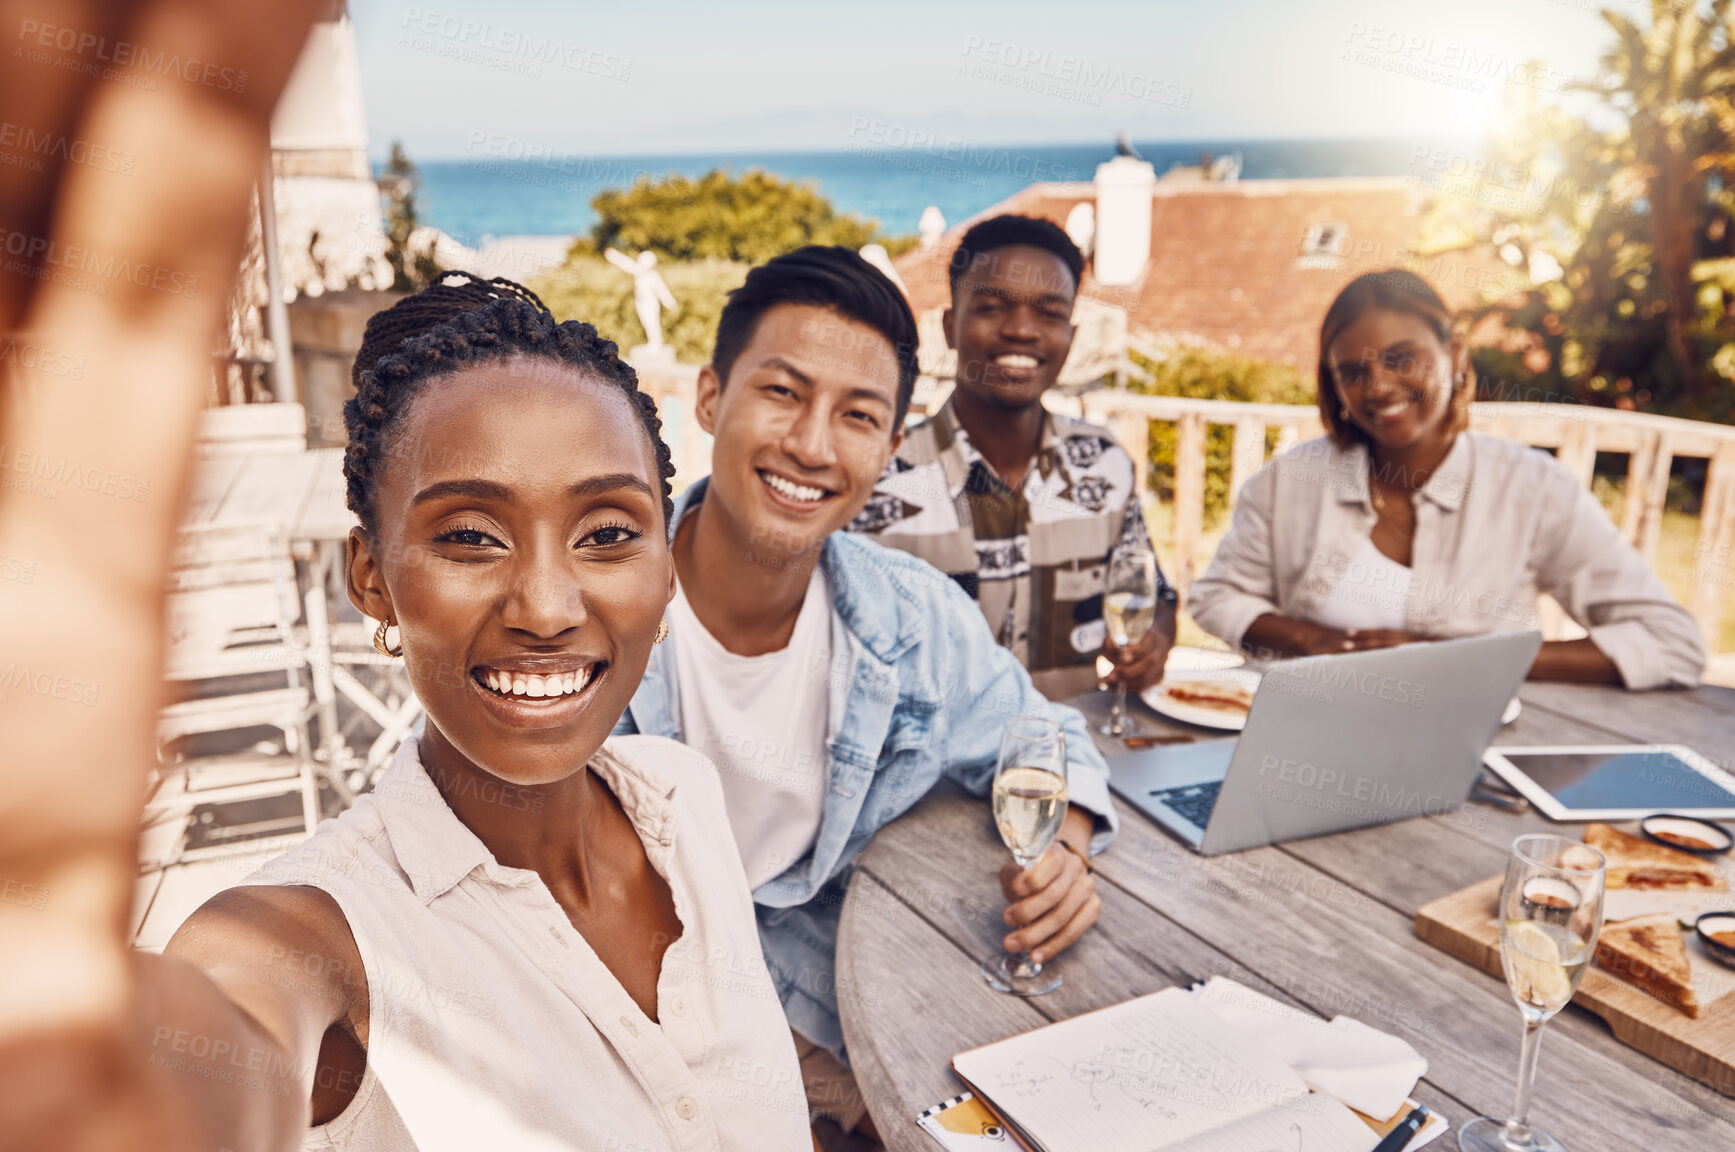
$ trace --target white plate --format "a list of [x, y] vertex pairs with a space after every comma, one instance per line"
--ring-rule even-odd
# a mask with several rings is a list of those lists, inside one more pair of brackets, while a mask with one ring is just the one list
[[1240, 731], [1245, 727], [1247, 713], [1235, 713], [1174, 700], [1162, 691], [1164, 684], [1227, 681], [1238, 684], [1253, 692], [1257, 691], [1261, 678], [1260, 673], [1240, 668], [1222, 668], [1208, 673], [1188, 672], [1177, 675], [1166, 675], [1164, 681], [1142, 693], [1141, 698], [1154, 711], [1168, 718], [1203, 727], [1226, 731]]
[[[1162, 685], [1171, 682], [1190, 682], [1226, 679], [1241, 684], [1256, 693], [1261, 680], [1260, 672], [1234, 667], [1244, 662], [1240, 654], [1187, 647], [1178, 647], [1172, 650], [1166, 663], [1164, 681], [1144, 692], [1140, 697], [1152, 710], [1171, 719], [1225, 731], [1239, 731], [1245, 728], [1246, 714], [1235, 714], [1173, 700], [1161, 691]], [[1501, 719], [1502, 726], [1512, 724], [1524, 710], [1519, 696], [1513, 696], [1504, 710]]]

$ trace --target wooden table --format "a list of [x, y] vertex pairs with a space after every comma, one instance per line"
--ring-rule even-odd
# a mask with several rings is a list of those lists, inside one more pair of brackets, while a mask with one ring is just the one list
[[[920, 1111], [963, 1090], [947, 1063], [958, 1052], [1141, 994], [1222, 974], [1327, 1018], [1343, 1013], [1406, 1038], [1429, 1060], [1430, 1070], [1414, 1094], [1459, 1126], [1479, 1114], [1505, 1116], [1513, 1103], [1521, 1025], [1505, 984], [1446, 956], [1412, 936], [1411, 920], [1421, 904], [1502, 871], [1512, 839], [1526, 831], [1580, 828], [1472, 803], [1462, 811], [1207, 859], [1196, 855], [1123, 803], [1119, 838], [1097, 861], [1102, 918], [1077, 946], [1054, 962], [1067, 978], [1059, 991], [1030, 1001], [993, 992], [976, 972], [1006, 932], [996, 874], [1005, 857], [984, 802], [945, 784], [903, 817], [882, 830], [859, 859], [842, 913], [836, 977], [848, 1051], [876, 1125], [893, 1152], [932, 1152], [938, 1146], [912, 1122]], [[1735, 1148], [1735, 1102], [1614, 1040], [1598, 1018], [1571, 1006], [1548, 1025], [1531, 1116], [1575, 1152], [1651, 1147], [1708, 1152]], [[1735, 744], [1735, 689], [1642, 693], [1564, 685], [1526, 685], [1523, 714], [1497, 738], [1511, 744], [1670, 742], [1689, 744], [1727, 769]], [[1202, 733], [1170, 722], [1134, 703], [1134, 712], [1148, 727]], [[1073, 701], [1090, 715], [1107, 712], [1108, 693]]]
[[343, 541], [356, 520], [346, 507], [342, 449], [322, 449], [304, 452], [204, 459], [197, 463], [185, 521], [193, 525], [256, 520], [276, 520], [292, 542]]

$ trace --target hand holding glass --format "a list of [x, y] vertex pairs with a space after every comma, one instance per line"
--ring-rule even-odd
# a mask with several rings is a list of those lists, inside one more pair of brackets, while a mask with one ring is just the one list
[[1574, 996], [1592, 956], [1601, 927], [1605, 878], [1603, 856], [1576, 840], [1545, 834], [1525, 835], [1514, 841], [1500, 900], [1502, 958], [1506, 979], [1524, 1017], [1518, 1089], [1512, 1118], [1503, 1122], [1487, 1116], [1473, 1121], [1459, 1131], [1459, 1148], [1464, 1152], [1566, 1152], [1559, 1141], [1529, 1124], [1528, 1115], [1542, 1026]]
[[[1009, 722], [1003, 735], [992, 791], [993, 813], [1001, 838], [1022, 870], [1036, 863], [1052, 845], [1064, 821], [1068, 806], [1067, 775], [1064, 734], [1056, 721], [1037, 717], [1019, 717]], [[1062, 985], [1061, 975], [1045, 972], [1042, 965], [1032, 960], [1027, 950], [1014, 957], [1003, 953], [982, 962], [981, 971], [985, 980], [997, 990], [1026, 996], [1044, 994]]]
[[[1156, 612], [1156, 566], [1154, 554], [1147, 551], [1117, 554], [1111, 558], [1104, 599], [1104, 616], [1108, 637], [1123, 651], [1141, 641], [1154, 624]], [[1126, 709], [1127, 683], [1122, 679], [1117, 685], [1116, 701], [1108, 720], [1097, 727], [1100, 733], [1120, 738], [1141, 734], [1142, 727], [1128, 720]]]

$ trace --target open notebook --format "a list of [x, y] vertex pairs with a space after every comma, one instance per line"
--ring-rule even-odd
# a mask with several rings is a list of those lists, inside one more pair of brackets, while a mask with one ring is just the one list
[[1051, 1025], [955, 1056], [951, 1067], [1035, 1152], [1369, 1152], [1379, 1138], [1344, 1105], [1310, 1092], [1289, 1067], [1243, 1044], [1184, 990], [1171, 988]]

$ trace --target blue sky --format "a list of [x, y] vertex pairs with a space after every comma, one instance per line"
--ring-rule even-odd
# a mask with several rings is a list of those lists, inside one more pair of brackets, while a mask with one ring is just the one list
[[[552, 0], [353, 0], [372, 151], [378, 157], [398, 137], [418, 160], [473, 155], [478, 139], [505, 136], [552, 152], [600, 155], [733, 151], [844, 150], [877, 136], [981, 145], [1098, 141], [1124, 131], [1139, 139], [1469, 135], [1486, 131], [1522, 99], [1552, 99], [1564, 76], [1588, 76], [1611, 34], [1588, 0], [1228, 0], [971, 4], [878, 0], [838, 6], [821, 0], [745, 4], [669, 0], [563, 3]], [[1647, 8], [1634, 0], [1603, 0], [1643, 20]]]

